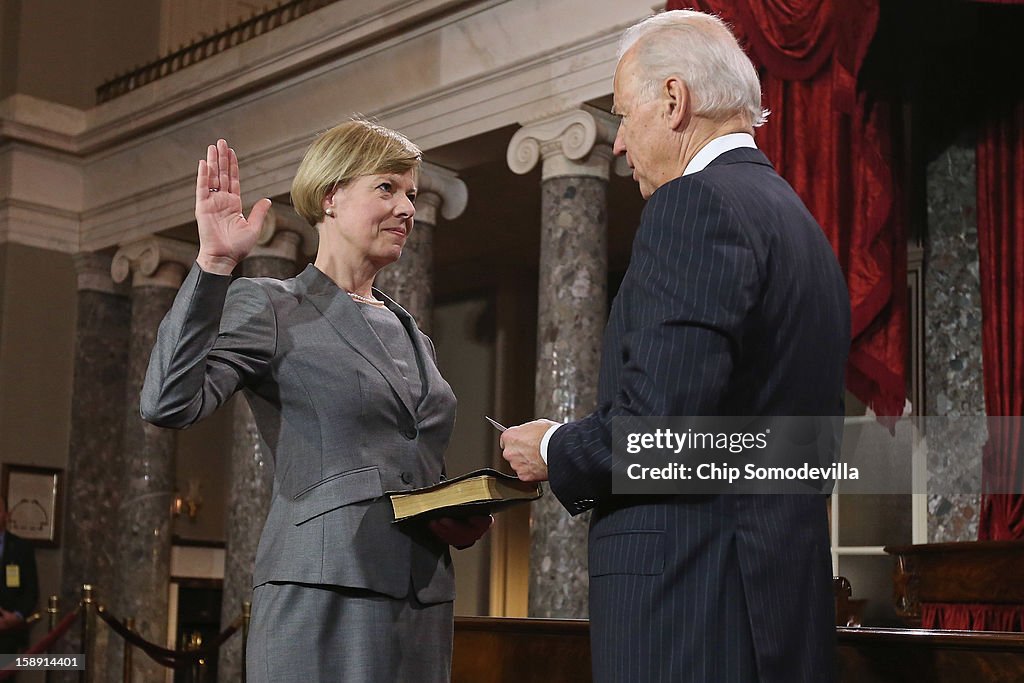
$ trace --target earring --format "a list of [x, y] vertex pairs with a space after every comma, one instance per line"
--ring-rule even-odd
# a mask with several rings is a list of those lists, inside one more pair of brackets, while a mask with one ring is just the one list
[[334, 211], [332, 208], [328, 208], [326, 209], [325, 210], [325, 214], [330, 217], [334, 217]]

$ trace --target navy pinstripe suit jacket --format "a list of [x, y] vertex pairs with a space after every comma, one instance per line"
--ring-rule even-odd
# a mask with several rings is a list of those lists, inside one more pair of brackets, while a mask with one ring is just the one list
[[595, 682], [637, 683], [653, 681], [823, 683], [834, 680], [834, 616], [825, 500], [820, 495], [613, 496], [611, 489], [611, 421], [614, 416], [781, 415], [841, 415], [845, 365], [849, 347], [849, 301], [844, 279], [827, 239], [800, 199], [759, 150], [744, 148], [724, 152], [703, 171], [675, 179], [655, 191], [645, 207], [626, 275], [614, 302], [604, 337], [598, 411], [555, 432], [548, 446], [550, 489], [573, 515], [593, 508], [589, 543], [590, 611]]

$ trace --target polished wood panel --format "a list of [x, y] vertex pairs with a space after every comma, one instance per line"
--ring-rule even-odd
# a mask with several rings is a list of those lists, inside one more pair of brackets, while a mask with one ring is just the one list
[[964, 683], [972, 682], [1003, 683], [1019, 683], [1024, 680], [1024, 634], [906, 629], [838, 628], [837, 634], [841, 681], [847, 683]]
[[[841, 683], [1019, 683], [1024, 680], [1024, 634], [840, 627], [836, 630]], [[591, 683], [588, 621], [466, 617], [456, 618], [452, 683]]]
[[560, 620], [480, 617], [456, 617], [452, 683], [591, 683], [590, 662], [589, 622], [585, 620]]
[[1024, 583], [1020, 579], [1024, 574], [1024, 541], [976, 541], [972, 542], [926, 544], [903, 546], [886, 546], [885, 551], [894, 557], [894, 597], [896, 612], [911, 625], [920, 625], [921, 603], [959, 603], [1024, 604]]

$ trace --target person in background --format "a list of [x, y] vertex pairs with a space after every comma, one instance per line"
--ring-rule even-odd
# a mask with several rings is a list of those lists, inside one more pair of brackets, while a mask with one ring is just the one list
[[37, 607], [39, 595], [37, 571], [33, 546], [28, 540], [20, 538], [7, 530], [8, 511], [6, 501], [0, 496], [0, 559], [3, 569], [3, 579], [0, 585], [0, 653], [8, 654], [20, 652], [28, 645], [28, 629], [24, 628], [24, 621]]

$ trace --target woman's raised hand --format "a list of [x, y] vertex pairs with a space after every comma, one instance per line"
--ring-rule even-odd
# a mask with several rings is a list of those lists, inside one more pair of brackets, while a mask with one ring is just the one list
[[200, 160], [197, 176], [195, 214], [197, 221], [200, 245], [197, 262], [204, 271], [225, 275], [230, 274], [238, 263], [246, 257], [255, 245], [265, 217], [271, 206], [271, 201], [266, 198], [261, 199], [252, 207], [248, 219], [243, 215], [237, 157], [224, 139], [219, 139], [216, 144], [208, 147], [206, 160]]

